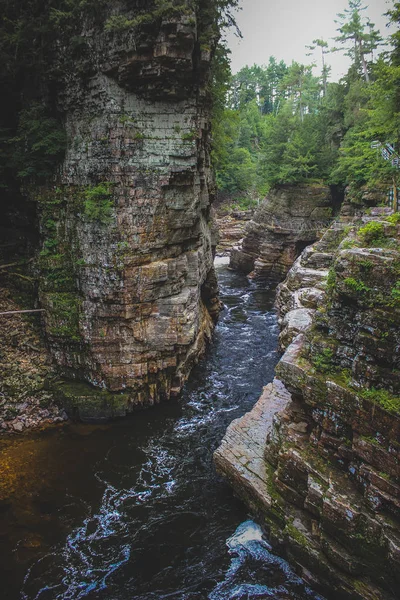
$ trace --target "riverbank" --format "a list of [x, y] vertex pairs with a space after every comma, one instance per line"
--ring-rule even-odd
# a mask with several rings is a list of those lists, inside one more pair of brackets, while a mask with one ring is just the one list
[[[278, 289], [278, 305], [282, 330], [279, 343], [286, 350], [276, 369], [278, 380], [248, 414], [232, 424], [215, 456], [217, 468], [231, 484], [235, 492], [264, 523], [274, 547], [285, 553], [298, 572], [330, 598], [352, 600], [394, 600], [399, 583], [400, 535], [399, 426], [400, 379], [396, 368], [399, 339], [397, 289], [400, 232], [397, 217], [390, 217], [387, 209], [372, 209], [355, 224], [342, 228], [334, 226], [315, 244], [304, 251]], [[284, 389], [285, 402], [275, 388]]]
[[235, 564], [242, 565], [234, 576], [227, 544], [248, 518], [246, 506], [232, 497], [231, 491], [215, 472], [212, 462], [212, 454], [231, 421], [249, 411], [259, 397], [266, 380], [272, 380], [278, 356], [276, 315], [273, 307], [274, 293], [249, 283], [244, 276], [223, 267], [218, 269], [221, 295], [225, 307], [206, 355], [194, 369], [182, 397], [102, 426], [68, 424], [3, 440], [0, 465], [8, 493], [0, 500], [0, 573], [7, 600], [18, 600], [23, 592], [27, 600], [43, 600], [48, 596], [92, 598], [96, 595], [123, 600], [141, 600], [179, 598], [204, 599], [215, 591], [214, 598], [225, 598], [239, 591], [255, 598], [260, 588], [273, 595], [304, 600], [315, 599], [315, 595], [290, 570], [288, 564], [272, 553], [266, 554], [267, 543], [254, 528], [242, 527], [247, 532]]
[[[68, 420], [65, 411], [57, 406], [48, 384], [55, 375], [51, 365], [51, 361], [40, 335], [40, 318], [23, 314], [13, 314], [0, 317], [0, 434], [14, 434], [47, 426], [62, 423]], [[13, 296], [13, 287], [0, 287], [0, 312], [21, 310], [21, 306]]]

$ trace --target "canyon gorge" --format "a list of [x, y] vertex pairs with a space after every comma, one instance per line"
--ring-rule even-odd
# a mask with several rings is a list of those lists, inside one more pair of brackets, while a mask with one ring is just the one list
[[[321, 85], [306, 109], [287, 67], [273, 83], [236, 81], [225, 74], [227, 55], [219, 40], [237, 1], [85, 1], [33, 7], [23, 16], [10, 5], [7, 23], [18, 23], [25, 36], [3, 35], [5, 107], [1, 125], [8, 134], [0, 159], [4, 156], [0, 258], [0, 525], [1, 571], [7, 599], [128, 599], [230, 600], [237, 597], [306, 600], [396, 600], [400, 584], [400, 358], [400, 233], [395, 162], [389, 177], [377, 170], [368, 187], [327, 169], [336, 160], [354, 114], [337, 123], [339, 96], [326, 99]], [[333, 134], [313, 163], [299, 141], [299, 131], [326, 139], [319, 117]], [[283, 124], [288, 127], [285, 144], [270, 141]], [[270, 60], [270, 72], [277, 78], [278, 65]], [[301, 83], [312, 75], [301, 68]]]

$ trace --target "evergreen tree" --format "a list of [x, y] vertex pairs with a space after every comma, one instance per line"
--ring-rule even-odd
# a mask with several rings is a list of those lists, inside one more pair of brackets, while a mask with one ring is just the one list
[[335, 21], [339, 26], [338, 29], [339, 35], [333, 39], [342, 45], [346, 51], [346, 55], [352, 59], [353, 64], [358, 71], [361, 67], [366, 82], [370, 82], [370, 77], [367, 64], [366, 56], [374, 51], [382, 41], [379, 31], [374, 28], [374, 24], [367, 18], [363, 17], [362, 13], [367, 7], [362, 5], [361, 0], [349, 0], [348, 5], [344, 12], [338, 14], [339, 20]]
[[[324, 98], [327, 93], [327, 83], [329, 75], [331, 69], [326, 63], [325, 56], [330, 52], [328, 43], [322, 39], [314, 39], [312, 43], [314, 45], [305, 46], [311, 51], [314, 51], [317, 47], [321, 49], [321, 57], [322, 67], [321, 76], [322, 80], [323, 92]], [[308, 55], [309, 57], [311, 54], [311, 52]]]

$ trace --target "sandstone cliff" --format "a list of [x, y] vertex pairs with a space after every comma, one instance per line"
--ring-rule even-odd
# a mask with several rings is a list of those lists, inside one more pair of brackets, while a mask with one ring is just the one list
[[278, 291], [278, 303], [283, 329], [281, 344], [287, 348], [277, 368], [277, 380], [268, 386], [254, 409], [242, 419], [233, 422], [215, 456], [217, 467], [229, 480], [237, 493], [264, 521], [273, 543], [287, 554], [302, 574], [320, 588], [328, 598], [389, 600], [397, 597], [400, 569], [400, 472], [399, 468], [400, 410], [400, 379], [398, 367], [399, 329], [399, 249], [400, 231], [397, 217], [386, 217], [385, 210], [377, 209], [355, 226], [344, 229], [337, 225], [326, 233], [320, 242], [305, 250]]
[[321, 230], [333, 216], [336, 202], [329, 187], [303, 184], [305, 185], [283, 185], [275, 187], [260, 205], [246, 229], [244, 238], [240, 246], [232, 251], [230, 264], [232, 268], [243, 271], [255, 280], [263, 280], [276, 283], [282, 280], [295, 260], [306, 246], [317, 239]]
[[84, 418], [119, 416], [139, 405], [149, 405], [178, 392], [203, 348], [218, 312], [217, 288], [213, 265], [213, 241], [210, 228], [210, 203], [214, 190], [209, 157], [210, 113], [207, 89], [212, 51], [216, 41], [215, 24], [206, 16], [207, 1], [199, 9], [188, 3], [183, 11], [151, 13], [152, 3], [122, 2], [103, 5], [96, 19], [81, 23], [82, 29], [73, 41], [83, 46], [75, 62], [67, 59], [72, 50], [71, 41], [60, 42], [55, 61], [59, 68], [58, 105], [64, 116], [69, 144], [55, 187], [42, 189], [39, 198], [43, 243], [39, 263], [41, 277], [40, 301], [45, 310], [45, 332], [52, 357], [64, 376], [77, 384], [59, 386], [58, 392], [69, 413]]

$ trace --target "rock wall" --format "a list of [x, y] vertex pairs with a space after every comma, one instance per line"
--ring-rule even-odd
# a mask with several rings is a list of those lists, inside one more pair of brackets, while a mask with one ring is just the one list
[[[58, 386], [62, 402], [70, 412], [84, 418], [119, 416], [139, 405], [152, 404], [179, 392], [193, 364], [203, 350], [219, 309], [216, 280], [213, 268], [213, 242], [210, 225], [210, 205], [213, 195], [213, 183], [209, 155], [210, 120], [209, 99], [206, 92], [212, 51], [215, 43], [215, 24], [204, 18], [201, 7], [195, 10], [189, 2], [182, 12], [143, 21], [143, 14], [151, 12], [151, 4], [122, 2], [110, 7], [102, 20], [83, 24], [80, 39], [86, 50], [76, 64], [68, 64], [65, 57], [69, 47], [60, 48], [58, 57], [63, 84], [58, 93], [58, 103], [65, 116], [69, 146], [55, 188], [43, 189], [39, 197], [43, 242], [39, 263], [41, 273], [40, 302], [46, 310], [45, 327], [51, 354], [65, 377], [80, 384]], [[110, 16], [145, 23], [140, 26], [108, 30], [105, 24]]]
[[272, 282], [279, 282], [284, 278], [294, 261], [305, 247], [317, 239], [321, 230], [333, 215], [336, 201], [328, 187], [313, 185], [281, 185], [272, 190], [256, 211], [252, 219], [246, 228], [244, 239], [238, 248], [234, 248], [231, 254], [230, 266], [235, 269], [243, 271], [255, 280], [264, 280]]
[[306, 248], [295, 262], [284, 281], [277, 287], [276, 298], [276, 305], [279, 323], [281, 331], [279, 338], [280, 349], [284, 351], [297, 335], [309, 329], [314, 313], [322, 303], [325, 296], [326, 282], [330, 267], [332, 266], [339, 243], [346, 235], [345, 224], [341, 221], [331, 226], [324, 234], [321, 239], [314, 244]]
[[[400, 379], [398, 367], [398, 350], [400, 341], [398, 288], [400, 227], [393, 218], [388, 220], [380, 208], [358, 224], [340, 232], [333, 228], [312, 248], [305, 251], [280, 289], [278, 304], [284, 324], [282, 344], [288, 347], [277, 368], [277, 378], [250, 414], [233, 423], [215, 457], [217, 467], [232, 484], [236, 493], [263, 519], [271, 540], [296, 565], [299, 572], [322, 591], [327, 598], [354, 600], [393, 600], [398, 597], [400, 565], [400, 479], [399, 457], [400, 421]], [[307, 325], [290, 327], [290, 313], [307, 310]]]
[[245, 234], [246, 227], [248, 223], [252, 218], [254, 210], [232, 210], [226, 213], [224, 213], [222, 209], [216, 211], [215, 221], [218, 234], [217, 255], [230, 255], [232, 249], [240, 243]]

